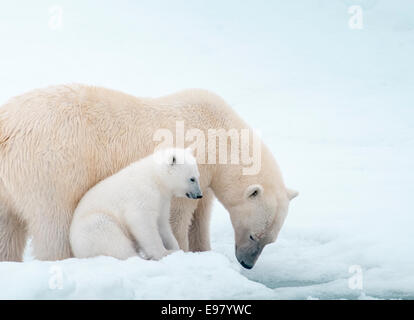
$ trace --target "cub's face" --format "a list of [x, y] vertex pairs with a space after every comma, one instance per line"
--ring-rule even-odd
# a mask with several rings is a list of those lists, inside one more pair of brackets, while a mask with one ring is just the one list
[[229, 209], [231, 218], [235, 233], [235, 251], [237, 259], [242, 266], [248, 269], [252, 268], [263, 250], [264, 246], [275, 241], [285, 219], [287, 215], [289, 203], [297, 194], [297, 192], [289, 190], [277, 193], [265, 189], [260, 185], [250, 185], [245, 191], [243, 200], [237, 205]]
[[192, 199], [198, 199], [202, 198], [202, 192], [200, 188], [199, 179], [200, 176], [196, 160], [192, 153], [191, 149], [185, 149], [173, 148], [171, 149], [167, 149], [167, 173], [170, 186], [173, 191], [174, 196], [179, 197], [186, 197]]

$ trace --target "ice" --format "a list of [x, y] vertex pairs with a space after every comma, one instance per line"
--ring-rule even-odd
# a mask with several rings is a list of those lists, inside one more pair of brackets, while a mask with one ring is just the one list
[[[252, 271], [243, 269], [235, 260], [233, 232], [228, 215], [220, 203], [215, 203], [212, 218], [212, 253], [176, 253], [158, 262], [141, 260], [137, 258], [121, 261], [106, 257], [83, 260], [72, 259], [56, 262], [42, 262], [33, 259], [29, 246], [23, 263], [0, 262], [0, 298], [69, 299], [151, 299], [257, 299], [414, 299], [414, 216], [412, 198], [414, 179], [414, 61], [414, 2], [408, 1], [343, 0], [226, 2], [176, 0], [173, 4], [168, 1], [119, 2], [97, 6], [89, 2], [60, 1], [63, 11], [63, 27], [54, 31], [48, 28], [49, 1], [42, 1], [16, 6], [7, 2], [0, 4], [0, 33], [3, 49], [0, 53], [0, 102], [32, 88], [51, 84], [77, 82], [105, 86], [140, 96], [157, 96], [185, 88], [198, 87], [209, 89], [223, 96], [243, 118], [259, 131], [279, 162], [287, 185], [300, 191], [300, 196], [292, 201], [289, 215], [276, 243], [267, 246]], [[360, 5], [363, 11], [363, 30], [351, 30], [348, 25], [350, 5]], [[361, 270], [362, 287], [352, 286], [356, 270]]]

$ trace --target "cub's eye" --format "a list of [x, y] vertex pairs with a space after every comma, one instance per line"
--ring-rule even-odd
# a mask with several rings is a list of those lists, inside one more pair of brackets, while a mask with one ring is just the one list
[[191, 178], [190, 179], [191, 182], [195, 182], [195, 178], [193, 177]]
[[252, 235], [249, 236], [250, 240], [255, 241], [256, 241]]
[[256, 197], [258, 195], [259, 191], [258, 190], [254, 190], [249, 196], [250, 199], [252, 199]]

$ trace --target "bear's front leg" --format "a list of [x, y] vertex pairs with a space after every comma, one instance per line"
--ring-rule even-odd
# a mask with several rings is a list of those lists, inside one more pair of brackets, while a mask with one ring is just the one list
[[24, 224], [13, 214], [9, 211], [7, 211], [4, 205], [0, 202], [0, 262], [5, 261], [17, 261], [21, 262], [23, 259], [23, 253], [26, 243], [26, 229]]
[[34, 256], [40, 260], [61, 260], [69, 258], [72, 256], [69, 236], [73, 210], [68, 207], [60, 206], [56, 206], [54, 211], [52, 206], [49, 212], [44, 212], [39, 208], [33, 207], [32, 217], [36, 216], [33, 220], [28, 223], [29, 234], [32, 234], [32, 243]]
[[125, 214], [125, 218], [130, 231], [135, 239], [138, 245], [139, 249], [143, 251], [145, 258], [152, 260], [159, 260], [170, 253], [172, 253], [165, 248], [160, 234], [158, 228], [157, 220], [158, 216], [158, 212], [147, 212], [143, 213], [137, 212], [128, 212]]

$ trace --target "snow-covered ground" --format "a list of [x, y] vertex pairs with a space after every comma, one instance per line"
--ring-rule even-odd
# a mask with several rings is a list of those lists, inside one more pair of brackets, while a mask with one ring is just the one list
[[[235, 260], [233, 233], [228, 215], [220, 204], [215, 204], [211, 229], [213, 251], [206, 253], [176, 253], [159, 262], [145, 261], [138, 258], [121, 261], [106, 257], [84, 260], [71, 259], [58, 262], [41, 262], [32, 259], [29, 246], [24, 263], [0, 262], [0, 298], [43, 298], [210, 299], [236, 299], [379, 298], [414, 299], [414, 215], [412, 201], [414, 178], [414, 1], [361, 0], [265, 1], [174, 1], [105, 2], [63, 1], [56, 3], [46, 1], [0, 4], [0, 36], [2, 47], [0, 54], [0, 101], [33, 88], [57, 83], [78, 82], [101, 85], [138, 95], [155, 96], [190, 87], [203, 87], [219, 93], [254, 127], [259, 130], [279, 162], [287, 184], [300, 191], [300, 196], [291, 203], [290, 212], [277, 242], [266, 247], [253, 270], [244, 270]], [[350, 29], [348, 7], [359, 4], [363, 11], [363, 30]], [[49, 28], [49, 8], [59, 4], [63, 10], [62, 26]]]

